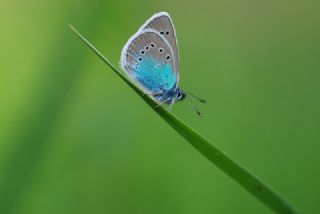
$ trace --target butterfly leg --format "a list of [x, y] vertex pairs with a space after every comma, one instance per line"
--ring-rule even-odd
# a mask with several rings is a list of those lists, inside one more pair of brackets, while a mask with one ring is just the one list
[[173, 104], [175, 103], [175, 100], [173, 98], [167, 110], [169, 111], [167, 112], [171, 112]]
[[163, 105], [161, 104], [167, 103], [170, 99], [171, 98], [166, 98], [168, 99], [160, 100], [158, 105], [154, 107], [157, 108], [161, 106]]
[[166, 103], [166, 100], [159, 102], [159, 104], [155, 106], [155, 108], [159, 108], [160, 107], [165, 103]]

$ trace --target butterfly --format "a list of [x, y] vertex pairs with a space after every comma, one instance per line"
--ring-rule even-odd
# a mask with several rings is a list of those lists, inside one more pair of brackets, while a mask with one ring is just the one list
[[[187, 93], [179, 88], [180, 73], [179, 72], [179, 55], [175, 29], [170, 15], [166, 12], [161, 12], [155, 14], [144, 23], [137, 32], [126, 43], [122, 51], [120, 65], [128, 76], [134, 82], [142, 89], [144, 93], [150, 96], [161, 105], [165, 103], [169, 105], [168, 111], [170, 111], [174, 103], [185, 99]], [[205, 101], [197, 97], [201, 102], [205, 102]], [[196, 110], [199, 115], [201, 116], [200, 112]]]

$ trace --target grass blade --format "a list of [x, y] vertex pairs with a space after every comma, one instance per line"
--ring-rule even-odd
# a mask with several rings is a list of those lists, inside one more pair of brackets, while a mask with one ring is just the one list
[[128, 79], [114, 66], [85, 38], [72, 26], [70, 25], [71, 30], [101, 59], [142, 98], [145, 102], [188, 142], [202, 154], [210, 160], [214, 164], [244, 188], [267, 206], [277, 213], [286, 214], [298, 214], [299, 212], [283, 197], [247, 170], [218, 149], [207, 140], [179, 119], [162, 108], [154, 108], [158, 104], [149, 97], [144, 95], [144, 93], [134, 84]]

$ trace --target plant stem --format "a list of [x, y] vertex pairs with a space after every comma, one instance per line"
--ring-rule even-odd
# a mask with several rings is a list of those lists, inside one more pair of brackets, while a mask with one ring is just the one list
[[116, 67], [111, 64], [109, 60], [105, 57], [85, 38], [72, 26], [70, 24], [70, 27], [75, 34], [101, 59], [122, 79], [135, 91], [136, 91], [141, 98], [158, 114], [175, 130], [195, 148], [203, 155], [206, 157], [214, 164], [254, 196], [274, 211], [281, 214], [298, 214], [299, 212], [291, 204], [291, 203], [258, 178], [218, 149], [218, 148], [214, 146], [207, 140], [179, 119], [162, 108], [154, 108], [158, 104], [148, 96], [144, 96], [144, 93], [133, 83], [120, 72]]

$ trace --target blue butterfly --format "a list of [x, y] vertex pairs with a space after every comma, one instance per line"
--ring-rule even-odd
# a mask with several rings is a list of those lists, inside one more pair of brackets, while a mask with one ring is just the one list
[[[169, 14], [165, 12], [161, 12], [154, 15], [149, 19], [142, 26], [128, 41], [122, 50], [121, 59], [121, 65], [131, 79], [146, 93], [159, 103], [159, 106], [164, 103], [169, 104], [169, 112], [175, 102], [184, 100], [186, 96], [186, 93], [178, 87], [180, 78], [179, 71], [179, 56], [175, 29]], [[206, 102], [203, 100], [198, 98], [202, 102]], [[202, 115], [196, 110], [200, 116]]]

